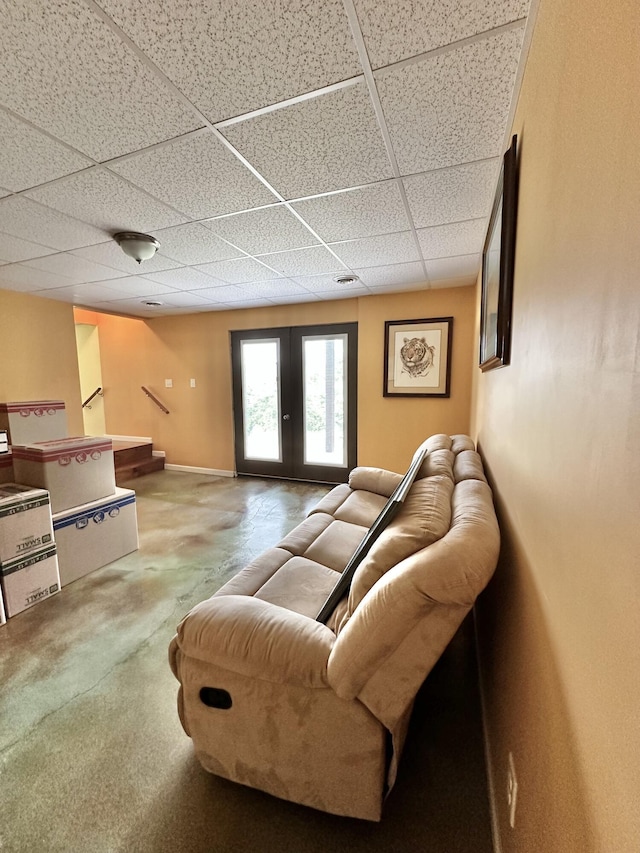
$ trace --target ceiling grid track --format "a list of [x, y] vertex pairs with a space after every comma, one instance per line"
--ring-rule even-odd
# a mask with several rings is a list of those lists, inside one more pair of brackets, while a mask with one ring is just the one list
[[364, 76], [375, 114], [392, 168], [410, 226], [412, 238], [422, 265], [425, 278], [425, 282], [429, 283], [429, 277], [422, 251], [417, 235], [416, 228], [403, 183], [402, 178], [382, 107], [366, 47], [360, 26], [353, 0], [342, 0], [346, 12], [360, 61], [364, 71]]

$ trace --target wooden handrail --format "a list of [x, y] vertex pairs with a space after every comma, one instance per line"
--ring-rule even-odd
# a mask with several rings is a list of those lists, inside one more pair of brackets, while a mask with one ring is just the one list
[[141, 386], [141, 388], [146, 395], [166, 414], [170, 414], [169, 410], [144, 386]]
[[82, 408], [86, 408], [91, 409], [91, 405], [89, 405], [92, 400], [97, 396], [104, 396], [104, 393], [102, 387], [97, 387], [91, 395], [87, 399], [82, 405]]

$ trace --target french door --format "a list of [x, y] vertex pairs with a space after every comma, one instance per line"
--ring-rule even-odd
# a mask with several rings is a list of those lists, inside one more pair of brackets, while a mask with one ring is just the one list
[[236, 467], [237, 473], [326, 482], [345, 482], [356, 463], [357, 361], [357, 324], [331, 325], [279, 328], [231, 332]]

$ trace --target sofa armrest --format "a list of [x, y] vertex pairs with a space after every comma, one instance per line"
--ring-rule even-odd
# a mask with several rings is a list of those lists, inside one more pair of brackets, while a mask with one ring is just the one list
[[403, 475], [380, 468], [359, 466], [353, 469], [350, 474], [349, 479], [349, 485], [352, 490], [365, 490], [389, 498], [402, 479]]
[[176, 636], [171, 645], [172, 667], [179, 678], [176, 654], [178, 648], [183, 655], [203, 661], [247, 677], [278, 683], [315, 688], [327, 688], [327, 661], [335, 639], [334, 633], [324, 625], [302, 615], [251, 596], [225, 595], [208, 599], [193, 608], [178, 627]]

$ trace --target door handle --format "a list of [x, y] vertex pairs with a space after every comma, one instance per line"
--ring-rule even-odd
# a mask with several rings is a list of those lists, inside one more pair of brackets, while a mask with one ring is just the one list
[[283, 416], [283, 420], [287, 421], [290, 420], [290, 415], [288, 414], [284, 414]]

